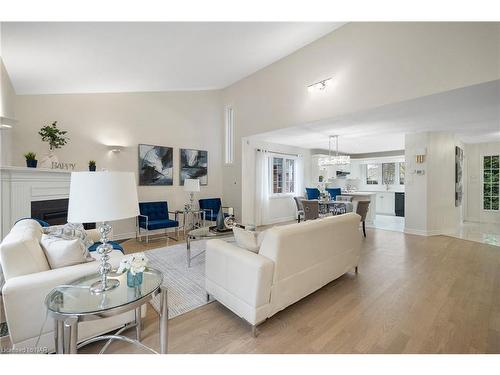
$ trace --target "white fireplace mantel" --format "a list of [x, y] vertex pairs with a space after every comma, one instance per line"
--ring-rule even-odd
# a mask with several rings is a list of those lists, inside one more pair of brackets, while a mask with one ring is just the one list
[[37, 201], [69, 198], [70, 177], [71, 171], [57, 170], [37, 168], [15, 167], [0, 167], [0, 193], [1, 195], [0, 238], [4, 238], [18, 219], [31, 216], [31, 201]]

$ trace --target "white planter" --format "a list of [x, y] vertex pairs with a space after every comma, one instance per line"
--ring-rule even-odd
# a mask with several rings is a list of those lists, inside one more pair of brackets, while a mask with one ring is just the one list
[[49, 150], [48, 154], [47, 154], [41, 159], [40, 164], [39, 166], [42, 168], [52, 169], [53, 167], [53, 163], [58, 163], [59, 161], [54, 151], [53, 150]]

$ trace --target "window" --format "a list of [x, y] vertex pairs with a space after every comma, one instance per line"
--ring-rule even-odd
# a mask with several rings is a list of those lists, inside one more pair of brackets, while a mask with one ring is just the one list
[[295, 179], [295, 161], [291, 159], [286, 159], [285, 162], [285, 167], [284, 184], [285, 192], [289, 193], [293, 193], [294, 191]]
[[225, 164], [233, 164], [234, 160], [234, 109], [230, 106], [225, 107]]
[[273, 194], [278, 194], [283, 192], [283, 159], [281, 158], [273, 158], [273, 166], [272, 170], [273, 178], [272, 177], [273, 185]]
[[378, 184], [378, 180], [379, 170], [380, 165], [376, 164], [366, 164], [366, 184], [373, 185]]
[[278, 157], [272, 157], [272, 194], [293, 193], [295, 190], [296, 171], [295, 170], [295, 160], [286, 158]]
[[395, 183], [395, 178], [396, 164], [394, 163], [382, 163], [382, 184], [387, 185], [391, 185]]
[[400, 162], [399, 165], [399, 183], [400, 185], [404, 185], [405, 183], [405, 173], [406, 165], [404, 162]]
[[495, 155], [491, 156], [483, 156], [483, 210], [499, 210], [499, 188], [500, 166], [500, 155]]

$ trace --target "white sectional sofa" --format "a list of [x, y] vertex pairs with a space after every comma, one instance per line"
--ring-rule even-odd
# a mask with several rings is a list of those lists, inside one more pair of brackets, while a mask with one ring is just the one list
[[252, 325], [254, 335], [256, 325], [346, 273], [357, 269], [362, 238], [359, 228], [360, 216], [354, 213], [344, 214], [302, 223], [276, 227], [267, 230], [258, 253], [251, 252], [224, 241], [215, 239], [207, 242], [206, 259], [206, 292]]
[[[53, 288], [90, 274], [97, 273], [100, 262], [96, 261], [55, 269], [50, 268], [40, 244], [43, 229], [35, 220], [22, 220], [15, 225], [4, 239], [0, 245], [0, 259], [5, 279], [5, 283], [2, 289], [4, 307], [11, 340], [14, 349], [19, 351], [32, 350], [41, 332], [38, 348], [46, 348], [50, 352], [54, 351], [54, 323], [52, 319], [46, 317], [45, 297]], [[133, 311], [114, 317], [80, 323], [78, 331], [79, 342], [106, 332], [114, 330], [135, 319]], [[110, 262], [114, 267], [118, 266], [122, 253], [116, 250], [110, 254]], [[92, 233], [93, 237], [98, 233]]]

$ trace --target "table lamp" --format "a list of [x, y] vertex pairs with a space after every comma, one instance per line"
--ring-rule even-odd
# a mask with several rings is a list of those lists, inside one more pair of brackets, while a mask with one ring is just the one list
[[185, 179], [184, 182], [184, 191], [189, 192], [190, 196], [190, 208], [194, 207], [193, 206], [194, 197], [194, 193], [200, 191], [200, 183], [199, 179]]
[[135, 217], [139, 214], [137, 191], [135, 177], [132, 172], [113, 172], [104, 171], [100, 172], [71, 172], [68, 214], [68, 223], [98, 223], [97, 228], [101, 238], [101, 244], [96, 250], [101, 257], [101, 264], [99, 270], [101, 280], [91, 285], [91, 293], [101, 293], [119, 286], [119, 281], [115, 279], [106, 279], [111, 270], [111, 266], [108, 262], [112, 247], [108, 242], [108, 237], [113, 227], [107, 222]]

